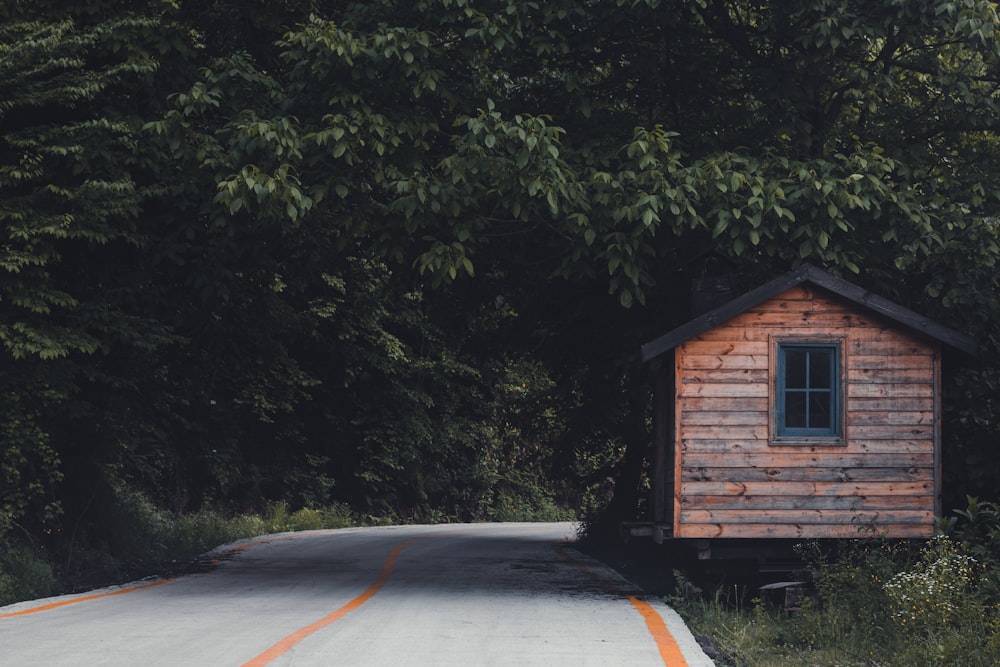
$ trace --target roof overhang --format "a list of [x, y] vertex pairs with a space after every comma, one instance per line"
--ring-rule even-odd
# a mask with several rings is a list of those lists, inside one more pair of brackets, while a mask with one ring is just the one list
[[810, 282], [843, 298], [944, 344], [968, 356], [976, 356], [978, 348], [976, 342], [970, 337], [935, 322], [894, 302], [809, 264], [804, 265], [724, 304], [641, 346], [641, 359], [643, 363], [649, 362], [684, 342], [737, 316], [793, 287]]

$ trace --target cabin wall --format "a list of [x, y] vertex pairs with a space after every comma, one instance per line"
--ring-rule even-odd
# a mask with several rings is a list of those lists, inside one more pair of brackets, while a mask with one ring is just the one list
[[[674, 537], [691, 538], [798, 538], [859, 537], [870, 527], [890, 537], [924, 537], [932, 535], [940, 475], [938, 448], [940, 347], [895, 328], [851, 304], [812, 286], [798, 286], [678, 346], [675, 351], [674, 487], [673, 508]], [[845, 430], [843, 445], [771, 444], [770, 336], [788, 335], [842, 336], [846, 370]]]

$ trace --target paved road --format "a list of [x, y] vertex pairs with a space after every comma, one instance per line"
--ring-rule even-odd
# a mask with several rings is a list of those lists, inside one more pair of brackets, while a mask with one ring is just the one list
[[703, 667], [711, 664], [675, 613], [659, 601], [643, 599], [637, 590], [611, 570], [575, 551], [565, 540], [573, 537], [572, 524], [483, 524], [350, 529], [283, 534], [239, 543], [216, 552], [220, 562], [208, 572], [0, 607], [0, 664], [6, 666], [265, 665], [327, 666], [450, 665], [659, 665]]

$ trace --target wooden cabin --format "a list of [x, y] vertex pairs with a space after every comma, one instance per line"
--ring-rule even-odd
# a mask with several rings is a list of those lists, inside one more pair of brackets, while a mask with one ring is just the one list
[[976, 354], [975, 341], [860, 287], [808, 264], [719, 306], [642, 347], [642, 361], [650, 365], [654, 379], [653, 538], [857, 538], [870, 529], [892, 538], [931, 536], [940, 507], [941, 459], [941, 363], [943, 351]]

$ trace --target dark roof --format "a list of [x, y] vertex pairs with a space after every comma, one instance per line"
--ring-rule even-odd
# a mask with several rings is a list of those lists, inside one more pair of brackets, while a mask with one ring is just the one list
[[798, 268], [726, 303], [694, 319], [666, 334], [642, 346], [641, 357], [643, 363], [648, 362], [684, 342], [731, 319], [795, 286], [809, 282], [869, 310], [880, 314], [911, 329], [922, 333], [970, 356], [977, 354], [977, 343], [971, 338], [937, 323], [898, 304], [809, 264], [803, 264]]

